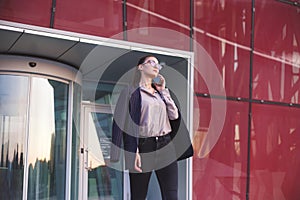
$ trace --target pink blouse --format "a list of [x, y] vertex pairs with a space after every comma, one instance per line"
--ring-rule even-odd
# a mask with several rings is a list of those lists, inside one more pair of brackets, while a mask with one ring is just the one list
[[178, 118], [178, 110], [172, 98], [171, 97], [168, 89], [164, 89], [161, 93], [165, 100], [165, 103], [157, 91], [153, 94], [145, 88], [141, 87], [141, 109], [140, 132], [140, 137], [150, 137], [161, 136], [167, 134], [171, 132], [171, 128], [169, 120], [173, 120]]

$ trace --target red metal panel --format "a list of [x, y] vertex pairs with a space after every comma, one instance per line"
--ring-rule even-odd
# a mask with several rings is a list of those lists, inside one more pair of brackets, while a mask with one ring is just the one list
[[62, 1], [57, 1], [54, 28], [71, 31], [87, 34], [94, 35], [105, 37], [113, 37], [117, 39], [122, 39], [123, 36], [122, 31], [123, 30], [122, 23], [122, 1], [102, 0], [90, 0], [86, 1], [76, 0], [66, 0]]
[[208, 93], [212, 95], [224, 95], [228, 96], [248, 98], [249, 97], [250, 57], [250, 53], [249, 49], [245, 49], [234, 45], [235, 44], [224, 43], [221, 41], [199, 33], [195, 33], [196, 42], [194, 46], [195, 50], [195, 91], [201, 93]]
[[283, 62], [279, 62], [269, 58], [264, 57], [260, 55], [255, 55], [253, 65], [253, 97], [254, 99], [274, 101], [280, 102], [291, 103], [300, 103], [300, 69], [297, 67], [293, 67], [293, 66]]
[[28, 24], [46, 27], [50, 27], [50, 22], [51, 10], [52, 0], [33, 0], [29, 1], [11, 0], [3, 0], [5, 1], [0, 1], [0, 19], [10, 21]]
[[298, 7], [283, 3], [279, 1], [260, 0], [255, 2], [255, 18], [254, 37], [255, 41], [254, 46], [255, 51], [259, 53], [265, 54], [274, 58], [285, 60], [285, 61], [295, 63], [297, 59], [295, 61], [295, 53], [298, 52], [298, 65], [300, 65], [299, 61], [300, 43], [300, 18], [299, 7]]
[[253, 94], [255, 99], [259, 99], [291, 103], [299, 103], [300, 69], [300, 15], [297, 7], [286, 4], [276, 1], [268, 1], [264, 0], [256, 2], [256, 4], [254, 46], [254, 53], [255, 55], [253, 68], [254, 70], [253, 76], [254, 84]]
[[[195, 46], [195, 68], [201, 73], [202, 77], [196, 77], [195, 86], [196, 91], [202, 93], [209, 93], [215, 95], [222, 95], [222, 87], [225, 87], [226, 93], [227, 96], [231, 96], [248, 98], [249, 94], [249, 84], [250, 50], [251, 18], [251, 0], [245, 1], [233, 0], [235, 1], [223, 1], [225, 0], [209, 1], [195, 0], [194, 6], [195, 8], [194, 18], [195, 22]], [[211, 72], [213, 67], [218, 68], [221, 81], [217, 77], [218, 74]], [[203, 57], [204, 54], [210, 55]], [[213, 92], [209, 87], [213, 88]]]
[[248, 47], [250, 46], [251, 20], [251, 0], [216, 0], [212, 1], [194, 0], [194, 19], [195, 31], [201, 33], [210, 35], [217, 38], [227, 40], [234, 43]]
[[189, 50], [190, 46], [189, 34], [190, 32], [190, 1], [183, 1], [175, 0], [177, 1], [167, 0], [154, 0], [150, 1], [142, 0], [128, 0], [126, 5], [127, 7], [128, 33], [128, 40], [130, 41], [149, 44], [159, 46], [178, 49], [183, 50]]
[[[227, 101], [227, 113], [224, 126], [222, 131], [219, 136], [215, 128], [211, 126], [211, 121], [217, 119], [212, 119], [211, 99], [198, 97], [195, 100], [194, 118], [200, 115], [200, 121], [195, 120], [194, 128], [195, 130], [193, 140], [195, 151], [195, 155], [193, 158], [193, 199], [220, 199], [224, 200], [241, 199], [246, 199], [247, 157], [247, 130], [248, 108], [248, 103], [240, 102]], [[215, 136], [218, 138], [216, 144], [214, 141]], [[209, 152], [206, 150], [212, 148]], [[214, 100], [217, 101], [224, 101], [222, 100]]]
[[300, 108], [295, 108], [272, 105], [253, 104], [253, 123], [251, 137], [251, 172], [250, 199], [254, 200], [261, 199], [280, 199], [297, 200], [300, 196], [300, 192], [298, 182], [300, 175], [300, 154], [298, 146], [300, 139], [300, 128], [299, 124], [300, 112]]

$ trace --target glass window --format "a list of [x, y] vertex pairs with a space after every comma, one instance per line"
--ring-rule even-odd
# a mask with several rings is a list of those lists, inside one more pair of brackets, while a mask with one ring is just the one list
[[123, 199], [123, 172], [110, 167], [109, 161], [110, 159], [110, 154], [112, 119], [112, 114], [108, 113], [93, 112], [88, 114], [89, 118], [88, 129], [87, 128], [88, 138], [88, 162], [90, 170], [88, 172], [88, 199], [103, 199], [107, 198], [112, 199]]
[[193, 196], [199, 199], [207, 199], [208, 197], [211, 199], [246, 199], [247, 157], [247, 144], [248, 110], [248, 103], [242, 102], [227, 101], [226, 117], [221, 131], [220, 132], [216, 126], [222, 123], [222, 119], [218, 119], [219, 115], [215, 116], [212, 112], [222, 112], [218, 108], [212, 109], [213, 105], [210, 101], [217, 101], [213, 104], [221, 105], [223, 100], [212, 99], [199, 97], [195, 99], [194, 116], [194, 134], [193, 141], [195, 153], [193, 160]]
[[190, 32], [190, 1], [179, 1], [161, 0], [143, 1], [131, 0], [127, 0], [126, 6], [127, 10], [128, 32], [128, 40], [130, 41], [172, 48], [184, 50], [190, 50], [190, 42], [189, 38]]
[[52, 0], [42, 0], [44, 1], [36, 0], [31, 0], [30, 3], [26, 1], [12, 0], [2, 0], [4, 1], [0, 1], [0, 19], [5, 20], [23, 23], [28, 24], [41, 26], [45, 27], [49, 27], [50, 23]]
[[255, 11], [254, 44], [255, 51], [264, 56], [276, 58], [281, 59], [287, 62], [296, 63], [298, 62], [298, 67], [299, 65], [300, 30], [299, 15], [299, 7], [287, 4], [282, 1], [277, 1], [261, 0], [255, 2]]
[[6, 75], [0, 75], [0, 145], [1, 143], [0, 152], [0, 186], [1, 190], [0, 195], [0, 199], [23, 199], [23, 186], [24, 164], [24, 159], [25, 144], [24, 144], [27, 126], [27, 114], [28, 102], [27, 98], [28, 88], [28, 78], [26, 77]]
[[[87, 2], [79, 0], [66, 0], [62, 1], [56, 1], [56, 8], [54, 28], [59, 29], [77, 32], [94, 35], [106, 37], [111, 37], [123, 31], [122, 12], [122, 1], [114, 0], [90, 0]], [[123, 39], [123, 34], [119, 34], [116, 39]]]
[[32, 78], [31, 93], [29, 130], [28, 153], [28, 163], [29, 167], [28, 178], [28, 199], [65, 199], [66, 159], [67, 117], [68, 95], [68, 85], [60, 82], [43, 78]]
[[251, 22], [251, 13], [252, 9], [250, 0], [245, 1], [235, 0], [222, 0], [212, 1], [194, 0], [194, 17], [195, 33], [199, 33], [204, 36], [209, 36], [206, 39], [210, 38], [214, 40], [222, 40], [235, 43], [238, 45], [242, 45], [248, 47], [250, 46]]
[[195, 90], [201, 93], [209, 93], [212, 95], [224, 95], [224, 88], [227, 96], [248, 98], [249, 94], [250, 60], [250, 51], [232, 43], [228, 43], [224, 40], [223, 40], [226, 34], [220, 36], [218, 40], [214, 38], [199, 33], [195, 33], [195, 38], [196, 42], [194, 46], [195, 54]]
[[[195, 68], [198, 72], [195, 75], [195, 91], [202, 93], [209, 93], [213, 95], [222, 95], [222, 91], [225, 87], [227, 96], [231, 96], [248, 98], [249, 94], [249, 76], [250, 58], [251, 12], [251, 1], [229, 0], [208, 1], [196, 0], [194, 2], [194, 34], [195, 42], [194, 46], [195, 56]], [[215, 72], [214, 67], [219, 70]], [[219, 79], [215, 78], [219, 75]]]
[[96, 83], [88, 81], [84, 81], [83, 86], [83, 100], [86, 101], [99, 104], [107, 104], [116, 105], [118, 97], [122, 90], [126, 85], [117, 84], [113, 83], [108, 83], [102, 82]]
[[281, 102], [288, 103], [300, 103], [300, 86], [299, 88], [300, 80], [300, 72], [299, 67], [294, 66], [281, 62], [255, 55], [253, 61], [253, 98], [260, 100], [265, 100]]
[[250, 200], [263, 199], [282, 199], [295, 200], [300, 198], [300, 191], [297, 184], [300, 176], [300, 154], [299, 150], [300, 132], [300, 125], [299, 121], [300, 117], [300, 108], [288, 107], [273, 105], [253, 104], [252, 121], [253, 123], [251, 133], [251, 152], [250, 191]]
[[[300, 56], [299, 50], [300, 44], [300, 37], [299, 8], [280, 1], [272, 1], [262, 0], [256, 2], [255, 5], [254, 49], [253, 72], [253, 92], [254, 98], [259, 99], [289, 103], [300, 103], [299, 94]], [[276, 22], [276, 26], [274, 23], [270, 23], [270, 21]]]

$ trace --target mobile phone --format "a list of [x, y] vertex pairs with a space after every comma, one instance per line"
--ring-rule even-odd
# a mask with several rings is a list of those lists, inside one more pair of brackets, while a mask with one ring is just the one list
[[152, 82], [157, 85], [162, 85], [162, 79], [158, 76], [154, 78], [153, 78]]

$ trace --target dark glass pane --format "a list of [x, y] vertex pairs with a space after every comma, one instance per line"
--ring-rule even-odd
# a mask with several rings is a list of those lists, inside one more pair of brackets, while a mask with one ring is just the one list
[[27, 121], [28, 95], [28, 78], [24, 77], [7, 75], [0, 75], [0, 145], [1, 143], [0, 152], [0, 186], [1, 190], [0, 195], [0, 199], [22, 199], [23, 187], [24, 163], [25, 137], [26, 135]]
[[28, 180], [28, 199], [65, 199], [66, 161], [67, 118], [68, 94], [68, 85], [57, 81], [49, 80], [42, 78], [32, 78], [30, 108], [30, 122], [28, 149], [28, 161], [29, 165]]

